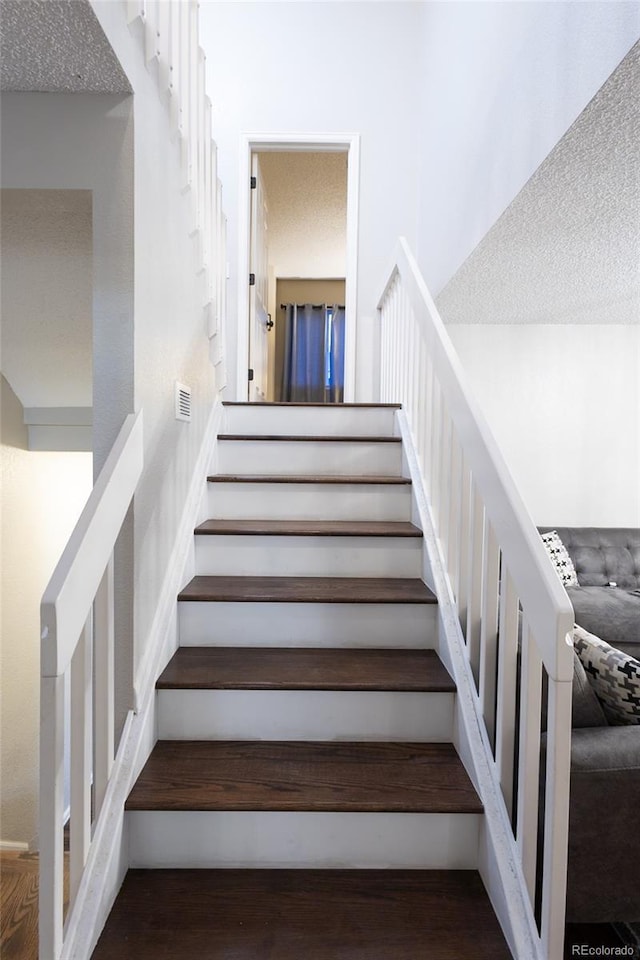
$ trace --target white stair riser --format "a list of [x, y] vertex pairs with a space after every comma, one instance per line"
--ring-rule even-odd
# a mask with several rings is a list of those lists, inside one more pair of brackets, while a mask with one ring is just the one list
[[217, 482], [208, 484], [208, 516], [212, 518], [231, 519], [259, 519], [354, 520], [407, 521], [411, 519], [411, 487], [406, 485], [301, 484], [274, 483]]
[[367, 475], [400, 476], [402, 464], [401, 444], [395, 443], [356, 442], [278, 441], [229, 441], [219, 440], [217, 450], [218, 454], [217, 473], [242, 474], [284, 475], [288, 474], [349, 476], [356, 475]]
[[452, 740], [454, 695], [449, 693], [369, 691], [265, 690], [194, 690], [174, 689], [157, 691], [158, 735], [160, 739], [205, 740], [217, 739], [236, 740], [318, 740], [445, 742]]
[[195, 539], [195, 571], [200, 575], [248, 576], [351, 577], [385, 577], [418, 578], [422, 571], [422, 538], [293, 536], [199, 535]]
[[436, 648], [437, 606], [429, 604], [272, 603], [258, 602], [214, 602], [180, 601], [179, 606], [179, 628], [180, 644], [184, 646], [294, 646]]
[[156, 811], [128, 812], [131, 868], [233, 868], [387, 868], [476, 869], [478, 860], [479, 814], [342, 813], [235, 811], [208, 812]]
[[394, 434], [395, 409], [391, 408], [355, 408], [342, 406], [304, 407], [287, 406], [271, 407], [248, 406], [248, 407], [225, 407], [223, 433], [262, 434], [285, 433], [291, 435], [315, 435], [388, 436]]

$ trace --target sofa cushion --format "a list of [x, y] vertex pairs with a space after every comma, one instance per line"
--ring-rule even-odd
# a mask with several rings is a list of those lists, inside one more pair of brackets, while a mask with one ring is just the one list
[[584, 667], [587, 675], [603, 708], [610, 725], [640, 724], [640, 661], [627, 655], [576, 624], [573, 634], [574, 648]]
[[[618, 588], [629, 589], [640, 589], [640, 529], [635, 528], [554, 527], [572, 559], [579, 586], [606, 586], [613, 582]], [[542, 532], [552, 528], [540, 528]]]
[[575, 620], [585, 629], [637, 659], [640, 659], [640, 597], [623, 588], [595, 587], [568, 587], [567, 593], [574, 610]]
[[562, 582], [565, 587], [578, 585], [578, 581], [575, 569], [570, 556], [557, 531], [553, 530], [541, 534], [542, 541], [549, 556]]

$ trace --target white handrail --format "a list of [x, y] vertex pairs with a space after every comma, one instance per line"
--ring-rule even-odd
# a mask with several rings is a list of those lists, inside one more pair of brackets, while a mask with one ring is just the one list
[[143, 457], [142, 431], [143, 420], [142, 412], [127, 417], [111, 450], [71, 536], [44, 592], [41, 603], [41, 677], [55, 677], [63, 674], [69, 665], [112, 552], [111, 531], [119, 532], [142, 469]]
[[[568, 826], [570, 751], [573, 610], [491, 432], [467, 384], [464, 371], [408, 245], [401, 239], [379, 303], [381, 350], [381, 401], [403, 403], [429, 497], [433, 520], [456, 606], [475, 694], [476, 712], [484, 723], [496, 783], [500, 785], [508, 813], [514, 824], [514, 849], [520, 852], [522, 876], [528, 887], [533, 915], [537, 882], [542, 891], [540, 944], [546, 958], [560, 960], [563, 948]], [[547, 757], [544, 790], [539, 784], [541, 681], [543, 666], [548, 676]], [[544, 852], [540, 863], [539, 788], [544, 798]], [[521, 691], [519, 718], [516, 712], [516, 683]]]
[[[63, 946], [63, 911], [64, 865], [63, 841], [65, 718], [65, 673], [70, 667], [70, 897], [72, 906], [84, 870], [91, 840], [91, 823], [99, 814], [113, 762], [114, 672], [114, 621], [113, 552], [143, 469], [143, 412], [127, 417], [42, 598], [41, 614], [40, 829], [39, 951], [41, 960], [58, 960]], [[91, 802], [91, 784], [94, 789], [93, 813]]]

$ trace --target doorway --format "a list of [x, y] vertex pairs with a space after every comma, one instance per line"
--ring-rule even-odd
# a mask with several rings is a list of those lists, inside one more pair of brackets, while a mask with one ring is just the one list
[[359, 139], [356, 135], [320, 136], [245, 136], [241, 156], [242, 177], [240, 195], [238, 366], [238, 400], [286, 402], [303, 398], [319, 402], [352, 401], [355, 391], [355, 349]]

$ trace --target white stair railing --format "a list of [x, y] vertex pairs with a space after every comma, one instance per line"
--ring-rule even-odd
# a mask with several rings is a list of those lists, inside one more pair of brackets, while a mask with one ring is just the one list
[[[493, 438], [469, 390], [461, 365], [406, 241], [400, 240], [392, 269], [379, 302], [381, 346], [381, 402], [401, 402], [407, 415], [430, 501], [434, 525], [449, 578], [475, 688], [477, 712], [484, 720], [493, 768], [513, 827], [516, 848], [538, 930], [542, 954], [550, 960], [560, 960], [563, 954], [567, 853], [571, 720], [572, 642], [573, 610]], [[543, 670], [548, 682], [546, 769], [540, 786], [541, 711]]]
[[197, 246], [198, 269], [204, 274], [204, 307], [207, 312], [209, 338], [215, 338], [214, 363], [223, 363], [224, 353], [222, 340], [225, 316], [226, 260], [226, 220], [222, 207], [222, 192], [217, 170], [217, 147], [212, 135], [212, 105], [206, 93], [205, 54], [199, 45], [198, 0], [126, 0], [127, 19], [133, 30], [136, 23], [140, 25], [141, 49], [149, 70], [155, 74], [160, 96], [165, 100], [169, 114], [172, 134], [179, 141], [184, 191], [190, 195], [192, 236]]
[[[70, 792], [69, 911], [73, 907], [89, 852], [93, 826], [101, 811], [114, 759], [114, 548], [143, 468], [142, 413], [127, 417], [43, 596], [41, 610], [40, 831], [39, 957], [43, 960], [58, 960], [62, 952], [64, 932], [64, 855], [65, 741], [70, 730]], [[68, 671], [70, 675], [68, 700], [65, 679]]]

